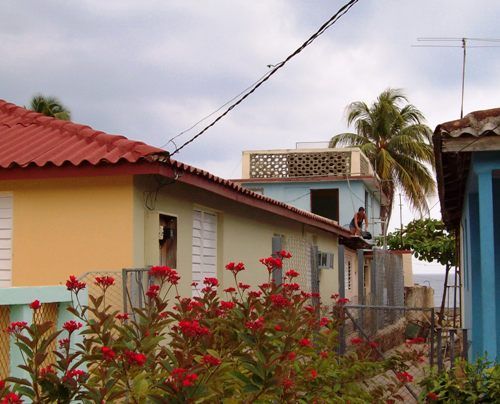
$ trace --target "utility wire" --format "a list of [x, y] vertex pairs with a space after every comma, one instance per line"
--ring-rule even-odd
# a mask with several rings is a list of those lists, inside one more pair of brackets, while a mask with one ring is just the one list
[[308, 39], [297, 49], [285, 59], [273, 66], [272, 70], [265, 74], [263, 78], [258, 81], [254, 86], [236, 102], [231, 105], [219, 116], [194, 136], [173, 151], [170, 155], [172, 156], [194, 141], [224, 117], [233, 109], [241, 103], [261, 86], [265, 82], [280, 69], [291, 59], [299, 53], [321, 35], [354, 6], [359, 0], [351, 0], [344, 5], [328, 20]]
[[190, 131], [197, 126], [221, 110], [226, 106], [249, 90], [254, 86], [268, 74], [266, 73], [257, 80], [249, 86], [233, 97], [211, 113], [205, 116], [189, 127], [179, 133], [175, 136], [171, 138], [165, 143], [158, 147], [162, 148], [166, 146], [170, 143], [173, 143], [176, 148], [174, 140], [178, 138], [184, 134]]

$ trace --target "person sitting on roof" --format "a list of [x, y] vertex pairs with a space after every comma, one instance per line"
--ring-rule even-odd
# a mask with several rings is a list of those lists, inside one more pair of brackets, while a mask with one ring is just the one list
[[351, 232], [351, 234], [361, 236], [362, 234], [362, 228], [363, 220], [365, 223], [365, 230], [368, 230], [368, 223], [367, 218], [364, 207], [360, 207], [356, 213], [355, 213], [353, 218], [350, 223], [349, 227]]

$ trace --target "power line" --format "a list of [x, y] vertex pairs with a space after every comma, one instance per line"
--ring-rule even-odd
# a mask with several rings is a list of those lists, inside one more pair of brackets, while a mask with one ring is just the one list
[[247, 92], [236, 102], [231, 105], [220, 115], [208, 125], [205, 127], [194, 136], [173, 151], [171, 155], [175, 154], [194, 141], [224, 117], [233, 109], [241, 103], [254, 92], [265, 82], [287, 63], [291, 59], [299, 53], [321, 35], [336, 22], [354, 6], [359, 0], [351, 0], [344, 5], [328, 20], [308, 39], [297, 49], [284, 60], [274, 65], [271, 70], [267, 73]]
[[239, 97], [249, 90], [255, 85], [263, 78], [268, 74], [266, 73], [253, 83], [249, 86], [233, 97], [218, 108], [209, 114], [205, 116], [192, 125], [171, 138], [165, 143], [158, 147], [162, 148], [168, 145], [169, 143], [173, 143], [176, 148], [174, 140], [178, 138], [184, 134], [190, 131], [201, 123], [209, 118], [214, 115], [226, 106]]

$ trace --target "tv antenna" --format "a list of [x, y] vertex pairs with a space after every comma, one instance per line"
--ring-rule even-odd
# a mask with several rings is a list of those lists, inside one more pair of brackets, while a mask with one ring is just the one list
[[[463, 110], [464, 98], [465, 82], [466, 60], [467, 48], [487, 48], [500, 47], [500, 38], [470, 38], [464, 37], [460, 38], [456, 37], [420, 37], [416, 39], [419, 42], [425, 42], [426, 44], [411, 45], [414, 47], [428, 47], [443, 48], [447, 47], [454, 48], [463, 48], [462, 78], [461, 97], [461, 107], [460, 118], [463, 118]], [[498, 45], [491, 45], [491, 43], [498, 43]], [[473, 43], [472, 46], [469, 42]]]

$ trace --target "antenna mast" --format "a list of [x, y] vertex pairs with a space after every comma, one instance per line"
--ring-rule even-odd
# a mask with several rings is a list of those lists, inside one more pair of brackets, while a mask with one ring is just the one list
[[[500, 47], [500, 45], [468, 45], [468, 41], [477, 42], [496, 43], [500, 43], [500, 38], [468, 38], [464, 37], [460, 38], [444, 37], [421, 37], [416, 39], [419, 42], [435, 42], [438, 44], [412, 45], [412, 47], [438, 47], [436, 48], [452, 47], [463, 48], [462, 84], [461, 91], [461, 107], [460, 118], [463, 118], [463, 111], [465, 87], [466, 57], [467, 51], [467, 47], [472, 48]], [[445, 44], [446, 42], [457, 43], [459, 44], [450, 44], [452, 45]]]

